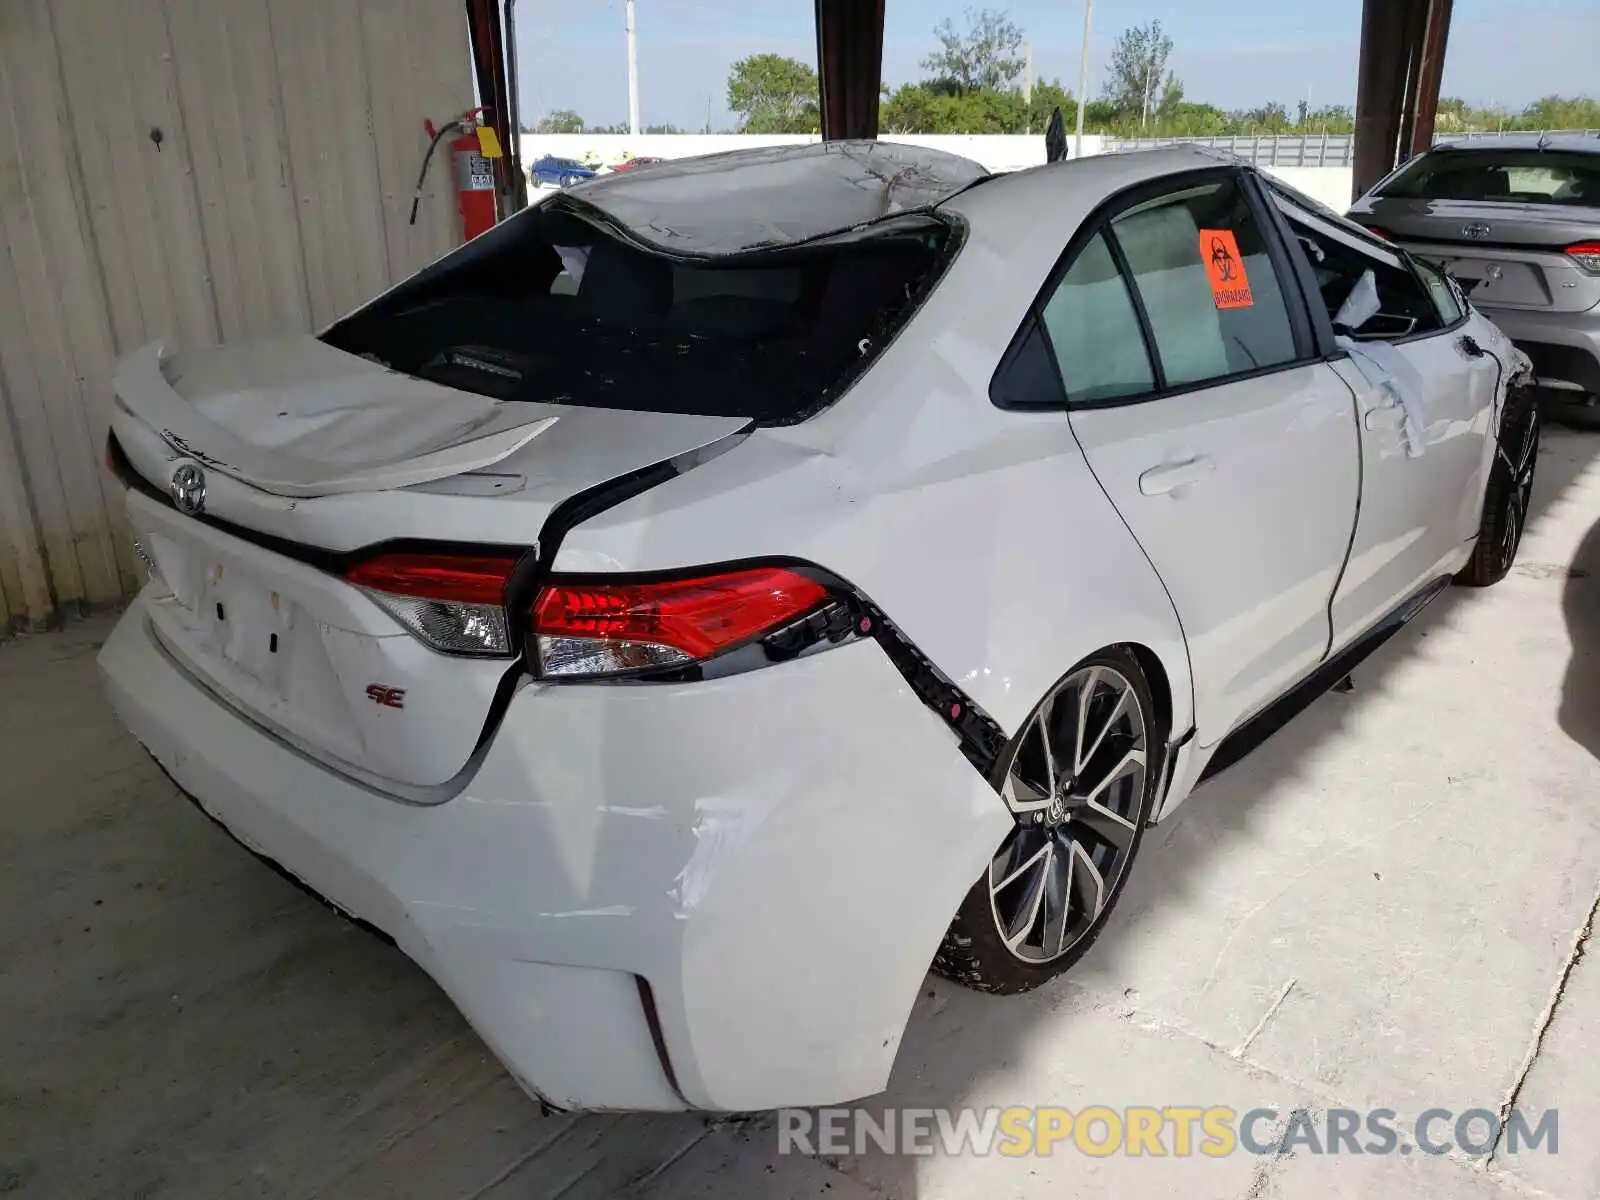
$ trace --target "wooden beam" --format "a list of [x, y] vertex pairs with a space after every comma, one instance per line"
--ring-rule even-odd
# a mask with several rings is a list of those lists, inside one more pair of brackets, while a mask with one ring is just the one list
[[1453, 0], [1364, 0], [1356, 120], [1354, 195], [1363, 194], [1404, 160], [1431, 147]]
[[1394, 167], [1398, 141], [1408, 54], [1405, 38], [1406, 17], [1418, 0], [1364, 0], [1361, 31], [1355, 133], [1353, 195], [1360, 196]]
[[1449, 30], [1453, 14], [1453, 0], [1431, 0], [1415, 98], [1414, 122], [1410, 144], [1406, 149], [1409, 155], [1423, 153], [1432, 146]]
[[878, 130], [885, 0], [815, 0], [822, 133], [825, 140], [876, 138]]

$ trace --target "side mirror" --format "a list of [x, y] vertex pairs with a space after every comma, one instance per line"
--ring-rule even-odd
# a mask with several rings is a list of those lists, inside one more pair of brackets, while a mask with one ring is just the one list
[[1419, 321], [1415, 316], [1380, 312], [1368, 318], [1358, 329], [1351, 331], [1350, 336], [1357, 341], [1380, 340], [1389, 340], [1406, 337], [1415, 331]]

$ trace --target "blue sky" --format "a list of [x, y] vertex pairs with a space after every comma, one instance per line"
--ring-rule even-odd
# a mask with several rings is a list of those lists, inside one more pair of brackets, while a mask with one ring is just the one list
[[[1176, 42], [1172, 61], [1191, 99], [1233, 109], [1276, 100], [1290, 107], [1309, 91], [1313, 105], [1354, 102], [1361, 0], [1095, 0], [1090, 95], [1098, 95], [1110, 46], [1121, 29], [1158, 17]], [[811, 0], [637, 0], [642, 120], [699, 129], [708, 115], [718, 129], [732, 124], [724, 102], [729, 64], [748, 54], [773, 50], [815, 63]], [[1444, 81], [1444, 94], [1517, 107], [1546, 93], [1596, 93], [1596, 47], [1600, 45], [1600, 5], [1594, 0], [1457, 0]], [[518, 0], [517, 17], [524, 121], [555, 108], [574, 108], [593, 124], [626, 121], [627, 91], [623, 0]], [[1083, 11], [1080, 0], [988, 0], [989, 7], [1006, 9], [1032, 42], [1037, 74], [1075, 88]], [[887, 0], [884, 75], [891, 85], [920, 77], [919, 62], [933, 47], [932, 27], [947, 15], [962, 24], [962, 0]]]

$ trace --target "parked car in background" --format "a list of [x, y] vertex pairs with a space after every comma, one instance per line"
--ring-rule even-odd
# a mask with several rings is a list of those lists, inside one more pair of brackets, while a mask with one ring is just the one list
[[667, 161], [663, 158], [656, 156], [631, 156], [624, 158], [611, 168], [613, 172], [623, 172], [639, 168], [655, 165]]
[[960, 156], [890, 143], [839, 142], [744, 151], [601, 178], [573, 198], [556, 191], [314, 336], [129, 356], [117, 369], [109, 452], [147, 582], [99, 657], [114, 709], [184, 792], [245, 844], [386, 934], [436, 978], [524, 1087], [561, 1107], [746, 1110], [839, 1102], [882, 1090], [927, 969], [988, 992], [1024, 992], [1068, 970], [1101, 934], [1150, 827], [1333, 683], [1452, 582], [1489, 586], [1512, 568], [1538, 455], [1538, 413], [1515, 386], [1527, 362], [1442, 273], [1252, 169], [1191, 147], [1103, 156], [996, 176]]
[[1526, 134], [1445, 144], [1415, 158], [1375, 186], [1352, 207], [1349, 216], [1430, 261], [1443, 265], [1469, 292], [1470, 299], [1528, 354], [1553, 414], [1600, 424], [1600, 135]]
[[536, 186], [565, 188], [582, 181], [594, 178], [597, 173], [595, 169], [576, 160], [546, 155], [534, 161], [529, 169], [531, 179]]

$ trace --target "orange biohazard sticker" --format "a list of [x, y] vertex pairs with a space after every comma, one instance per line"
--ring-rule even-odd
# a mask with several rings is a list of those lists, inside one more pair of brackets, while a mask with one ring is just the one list
[[1244, 264], [1233, 231], [1225, 229], [1200, 229], [1199, 234], [1199, 247], [1217, 310], [1253, 307], [1253, 298]]

